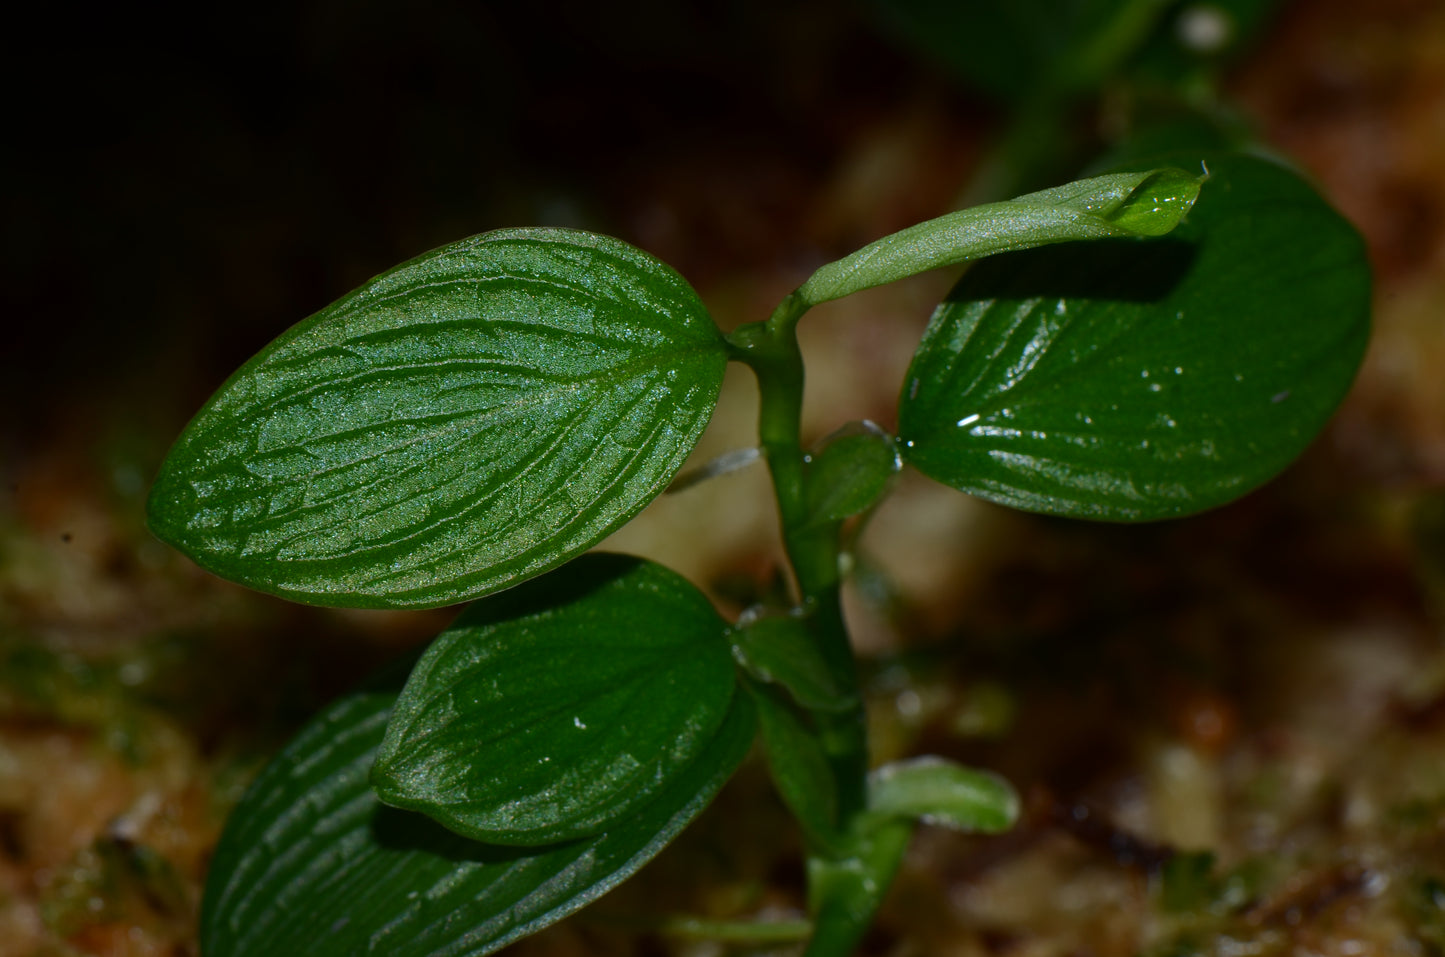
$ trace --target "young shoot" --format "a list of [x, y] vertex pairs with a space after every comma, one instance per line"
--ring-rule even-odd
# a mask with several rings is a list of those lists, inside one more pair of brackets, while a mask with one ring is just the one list
[[[325, 709], [264, 770], [234, 812], [211, 865], [200, 935], [205, 955], [484, 955], [576, 911], [634, 873], [702, 811], [760, 737], [778, 794], [796, 818], [807, 851], [808, 915], [775, 927], [659, 917], [687, 933], [763, 941], [805, 939], [811, 957], [848, 955], [869, 926], [917, 824], [996, 833], [1015, 822], [1019, 799], [1002, 778], [929, 756], [871, 769], [862, 698], [840, 599], [844, 523], [878, 503], [903, 465], [968, 494], [1036, 512], [1131, 523], [1185, 515], [1225, 503], [1270, 479], [1304, 450], [1348, 389], [1368, 335], [1369, 278], [1359, 237], [1299, 176], [1262, 158], [1190, 154], [943, 216], [891, 235], [816, 271], [769, 316], [723, 336], [686, 280], [651, 255], [610, 237], [550, 227], [493, 231], [428, 252], [381, 275], [284, 333], [238, 370], [201, 409], [173, 446], [150, 495], [153, 531], [215, 574], [301, 603], [364, 608], [426, 608], [472, 602], [404, 674], [382, 678]], [[649, 560], [587, 552], [671, 486], [709, 421], [729, 361], [750, 366], [761, 393], [757, 447], [702, 468], [705, 477], [763, 459], [771, 476], [794, 593], [790, 612], [726, 621], [693, 583]], [[804, 367], [795, 326], [813, 305], [935, 268], [979, 259], [938, 307], [899, 389], [898, 432], [848, 424], [807, 452], [800, 436]]]

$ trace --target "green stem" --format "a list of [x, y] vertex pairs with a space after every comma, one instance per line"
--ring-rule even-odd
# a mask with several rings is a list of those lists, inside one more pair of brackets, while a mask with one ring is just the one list
[[796, 322], [810, 304], [795, 292], [783, 301], [767, 322], [744, 325], [728, 337], [734, 358], [753, 368], [760, 392], [759, 437], [773, 482], [785, 548], [795, 577], [798, 599], [810, 632], [837, 685], [856, 704], [844, 712], [813, 712], [812, 716], [835, 779], [841, 825], [864, 808], [868, 762], [865, 717], [858, 689], [856, 666], [841, 610], [838, 530], [834, 525], [806, 528], [806, 478], [800, 432], [804, 377], [803, 362], [796, 336]]

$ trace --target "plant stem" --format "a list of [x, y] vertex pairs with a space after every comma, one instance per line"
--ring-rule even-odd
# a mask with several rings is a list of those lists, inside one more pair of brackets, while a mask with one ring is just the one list
[[838, 530], [835, 524], [807, 527], [805, 461], [800, 435], [804, 375], [803, 362], [796, 336], [796, 321], [811, 304], [795, 293], [784, 299], [767, 322], [743, 325], [728, 337], [734, 358], [754, 369], [760, 392], [759, 437], [773, 482], [785, 549], [794, 574], [798, 600], [810, 632], [838, 687], [845, 691], [854, 705], [844, 712], [812, 712], [814, 723], [834, 774], [841, 827], [864, 807], [868, 763], [865, 717], [858, 689], [857, 670], [841, 609]]

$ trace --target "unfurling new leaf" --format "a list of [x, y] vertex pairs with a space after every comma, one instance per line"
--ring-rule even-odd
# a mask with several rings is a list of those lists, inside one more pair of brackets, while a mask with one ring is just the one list
[[624, 556], [595, 554], [581, 557], [566, 568], [475, 604], [433, 642], [413, 671], [399, 700], [371, 778], [380, 798], [390, 804], [424, 812], [459, 834], [496, 844], [537, 845], [592, 835], [648, 802], [690, 768], [718, 734], [734, 698], [736, 678], [726, 625], [698, 589], [659, 565]]
[[721, 337], [691, 287], [669, 267], [621, 241], [566, 229], [496, 231], [443, 247], [391, 270], [289, 330], [242, 367], [198, 413], [172, 449], [150, 495], [149, 521], [156, 534], [221, 576], [304, 603], [360, 607], [426, 607], [454, 603], [503, 589], [581, 553], [632, 517], [666, 487], [709, 421], [727, 362]]
[[1148, 171], [1109, 174], [1026, 195], [1011, 200], [966, 208], [894, 233], [816, 271], [794, 294], [810, 306], [933, 269], [1007, 252], [1069, 241], [1164, 235], [1173, 229], [1189, 210], [1198, 195], [1201, 178], [1173, 167]]

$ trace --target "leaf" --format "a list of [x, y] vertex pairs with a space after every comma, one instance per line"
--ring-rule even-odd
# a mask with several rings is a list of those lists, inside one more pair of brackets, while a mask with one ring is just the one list
[[1082, 180], [997, 203], [988, 203], [951, 213], [886, 236], [848, 256], [819, 268], [795, 293], [806, 305], [821, 303], [936, 268], [990, 256], [1002, 252], [1077, 240], [1162, 235], [1173, 229], [1195, 201], [1200, 189], [1200, 178], [1177, 169], [1167, 168], [1140, 172], [1114, 173]]
[[428, 607], [454, 603], [496, 591], [559, 565], [617, 529], [664, 489], [708, 423], [726, 364], [723, 341], [692, 289], [669, 266], [617, 240], [568, 229], [521, 229], [486, 233], [424, 254], [371, 281], [280, 336], [234, 374], [198, 413], [173, 447], [150, 494], [149, 519], [153, 532], [220, 576], [301, 602], [358, 607]]
[[838, 842], [838, 806], [835, 782], [830, 765], [816, 734], [812, 732], [779, 693], [765, 685], [748, 684], [747, 688], [756, 708], [762, 738], [772, 777], [779, 794], [802, 826], [811, 846], [817, 848], [836, 849]]
[[1262, 159], [1224, 154], [1207, 160], [1211, 177], [1187, 220], [1168, 239], [1061, 247], [999, 257], [968, 272], [936, 312], [909, 370], [900, 402], [899, 440], [905, 460], [941, 483], [997, 502], [1037, 512], [1124, 521], [1159, 519], [1201, 511], [1238, 497], [1278, 473], [1300, 453], [1324, 424], [1351, 384], [1369, 333], [1370, 280], [1362, 243], [1355, 231], [1294, 173]]
[[586, 836], [635, 811], [690, 768], [720, 729], [734, 694], [736, 675], [725, 623], [695, 586], [659, 565], [626, 556], [592, 554], [540, 579], [472, 606], [430, 646], [413, 671], [401, 695], [372, 774], [373, 785], [385, 803], [424, 812], [456, 832], [488, 843], [536, 845]]
[[454, 835], [424, 816], [380, 805], [367, 783], [367, 773], [381, 741], [395, 693], [354, 693], [329, 707], [298, 734], [256, 780], [230, 818], [210, 867], [201, 920], [201, 949], [209, 957], [269, 957], [280, 954], [338, 957], [371, 954], [392, 957], [470, 957], [490, 953], [579, 909], [630, 876], [667, 844], [705, 807], [746, 754], [756, 728], [748, 700], [739, 694], [722, 728], [692, 766], [654, 799], [604, 833], [579, 841], [533, 849], [488, 846]]
[[1019, 798], [1007, 781], [992, 773], [967, 768], [938, 757], [927, 756], [884, 765], [869, 776], [868, 811], [882, 817], [906, 819], [968, 832], [997, 833], [1011, 828], [1019, 815]]
[[893, 476], [901, 467], [901, 460], [891, 437], [869, 422], [862, 431], [841, 435], [831, 441], [819, 452], [811, 456], [806, 475], [806, 496], [807, 516], [801, 527], [813, 527], [843, 520], [872, 506], [884, 492]]
[[847, 711], [856, 705], [856, 698], [846, 694], [839, 688], [802, 618], [773, 616], [755, 619], [734, 631], [733, 657], [758, 681], [782, 685], [802, 707], [816, 711]]

